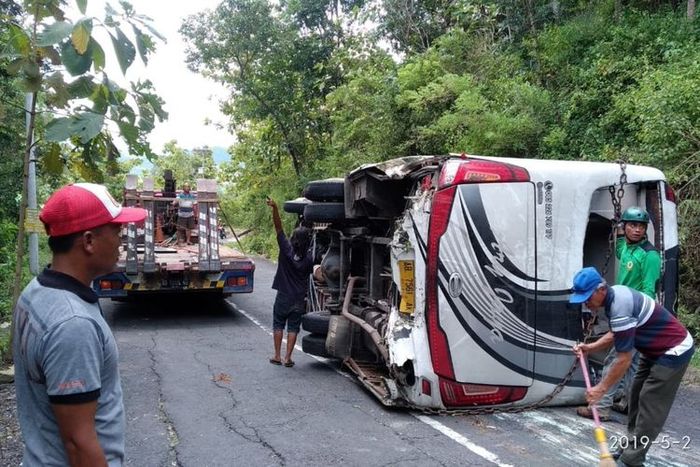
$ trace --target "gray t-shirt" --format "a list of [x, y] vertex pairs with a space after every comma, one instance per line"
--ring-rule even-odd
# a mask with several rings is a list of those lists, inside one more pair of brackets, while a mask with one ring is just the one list
[[96, 295], [91, 289], [70, 276], [47, 269], [30, 282], [20, 296], [16, 310], [13, 348], [15, 365], [15, 379], [18, 414], [25, 445], [23, 466], [69, 465], [51, 404], [73, 404], [97, 401], [95, 424], [98, 439], [110, 466], [121, 466], [124, 458], [124, 430], [125, 424], [122, 393], [118, 369], [118, 354], [115, 339], [102, 315]]

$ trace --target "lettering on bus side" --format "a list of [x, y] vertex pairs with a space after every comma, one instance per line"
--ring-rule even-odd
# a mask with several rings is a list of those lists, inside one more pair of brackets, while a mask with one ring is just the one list
[[553, 235], [553, 181], [547, 180], [544, 184], [544, 200], [545, 222], [545, 238], [552, 240]]

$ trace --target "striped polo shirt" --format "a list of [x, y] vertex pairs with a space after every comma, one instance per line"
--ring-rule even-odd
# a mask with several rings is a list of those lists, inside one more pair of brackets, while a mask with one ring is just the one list
[[619, 352], [627, 352], [635, 348], [646, 357], [660, 364], [673, 367], [680, 366], [688, 362], [694, 353], [693, 339], [689, 332], [669, 311], [649, 297], [626, 286], [616, 285], [608, 288], [608, 292], [604, 306], [614, 337], [615, 349]]
[[182, 218], [191, 217], [194, 215], [194, 206], [196, 198], [194, 194], [183, 192], [177, 195], [178, 201], [178, 216]]

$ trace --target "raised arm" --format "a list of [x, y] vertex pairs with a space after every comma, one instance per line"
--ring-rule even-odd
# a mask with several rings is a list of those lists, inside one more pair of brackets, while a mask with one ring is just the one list
[[273, 222], [277, 235], [283, 232], [282, 224], [277, 205], [275, 201], [268, 197], [266, 201], [267, 205], [271, 207], [272, 211]]

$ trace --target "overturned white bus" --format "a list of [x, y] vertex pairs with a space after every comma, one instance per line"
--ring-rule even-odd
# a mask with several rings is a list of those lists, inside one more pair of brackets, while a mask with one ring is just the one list
[[572, 275], [583, 266], [598, 266], [612, 283], [617, 267], [610, 237], [615, 214], [630, 206], [643, 206], [651, 216], [648, 235], [662, 256], [664, 271], [657, 298], [672, 310], [676, 298], [678, 245], [675, 196], [659, 169], [613, 163], [496, 158], [463, 156], [417, 156], [361, 167], [342, 179], [320, 180], [307, 185], [303, 198], [285, 203], [285, 211], [301, 214], [301, 221], [315, 228], [320, 266], [311, 285], [310, 304], [313, 311], [304, 316], [303, 350], [316, 355], [341, 359], [385, 405], [446, 409], [473, 407], [514, 407], [535, 404], [571, 404], [583, 402], [584, 384], [579, 368], [568, 378], [574, 362], [571, 346], [583, 337], [581, 310], [567, 306]]

